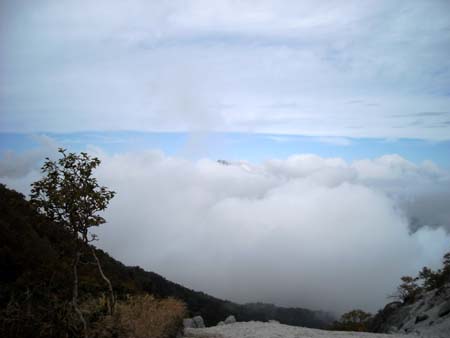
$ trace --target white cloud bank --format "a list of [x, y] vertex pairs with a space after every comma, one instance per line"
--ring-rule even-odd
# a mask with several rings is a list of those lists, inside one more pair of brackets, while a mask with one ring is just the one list
[[[450, 250], [450, 238], [445, 228], [449, 229], [450, 217], [448, 210], [423, 202], [430, 198], [447, 205], [450, 201], [449, 174], [429, 162], [416, 165], [396, 155], [388, 155], [372, 160], [363, 160], [350, 163], [338, 158], [323, 158], [313, 155], [296, 155], [283, 160], [271, 160], [259, 165], [243, 162], [224, 165], [208, 159], [193, 161], [169, 157], [157, 150], [108, 156], [98, 152], [103, 164], [98, 172], [99, 181], [118, 192], [106, 213], [107, 223], [99, 229], [101, 247], [129, 265], [138, 265], [192, 288], [235, 301], [265, 301], [287, 306], [300, 306], [318, 309], [342, 311], [357, 307], [374, 311], [386, 302], [386, 296], [394, 291], [402, 274], [414, 274], [424, 265], [437, 267], [444, 252]], [[11, 186], [24, 189], [24, 182], [37, 176], [32, 170], [27, 177], [5, 179]], [[413, 215], [423, 222], [418, 231], [412, 233], [408, 221]]]
[[[450, 200], [449, 193], [442, 196], [441, 188], [450, 186], [448, 175], [429, 163], [417, 166], [396, 155], [389, 155], [373, 160], [356, 161], [350, 165], [341, 159], [327, 159], [312, 155], [293, 156], [285, 160], [273, 160], [260, 165], [242, 162], [226, 166], [207, 159], [195, 162], [165, 156], [158, 152], [106, 156], [99, 175], [102, 181], [119, 192], [108, 211], [109, 222], [101, 232], [101, 245], [120, 259], [157, 271], [171, 279], [196, 289], [237, 301], [268, 301], [284, 305], [329, 309], [340, 311], [356, 307], [374, 310], [386, 301], [386, 295], [393, 291], [401, 275], [414, 273], [423, 265], [438, 266], [442, 254], [450, 248], [450, 238], [442, 226], [436, 229], [423, 227], [411, 235], [408, 224], [409, 209], [402, 207], [406, 200], [412, 203], [425, 192], [431, 196], [436, 189], [446, 203]], [[438, 225], [450, 226], [449, 212], [439, 216], [446, 222]]]

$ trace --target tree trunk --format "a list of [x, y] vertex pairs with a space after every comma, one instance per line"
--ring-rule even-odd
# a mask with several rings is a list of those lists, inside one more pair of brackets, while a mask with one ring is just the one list
[[76, 313], [77, 313], [83, 326], [83, 330], [84, 336], [86, 338], [88, 338], [87, 328], [87, 324], [85, 319], [81, 311], [78, 306], [78, 273], [77, 269], [81, 254], [78, 250], [76, 254], [73, 265], [73, 275], [74, 281], [73, 285], [72, 304]]
[[108, 312], [111, 316], [114, 312], [115, 308], [115, 299], [112, 285], [109, 279], [107, 278], [102, 269], [100, 261], [97, 256], [95, 252], [95, 248], [92, 246], [91, 248], [94, 259], [95, 258], [97, 265], [99, 271], [102, 278], [104, 279], [108, 286], [109, 292]]

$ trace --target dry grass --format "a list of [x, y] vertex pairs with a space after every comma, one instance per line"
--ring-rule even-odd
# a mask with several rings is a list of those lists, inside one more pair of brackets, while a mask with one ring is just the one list
[[103, 317], [93, 328], [92, 336], [97, 337], [114, 337], [114, 336], [126, 338], [165, 338], [174, 337], [181, 326], [182, 320], [186, 315], [186, 309], [185, 304], [178, 300], [172, 298], [164, 299], [157, 299], [149, 295], [142, 295], [130, 297], [125, 301], [117, 302], [115, 316]]

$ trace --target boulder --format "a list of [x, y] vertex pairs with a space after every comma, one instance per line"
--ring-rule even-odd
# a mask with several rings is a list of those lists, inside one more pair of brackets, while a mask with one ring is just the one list
[[221, 326], [225, 325], [224, 321], [219, 321], [221, 322], [217, 323], [217, 326]]
[[450, 313], [450, 300], [443, 305], [441, 307], [438, 314], [439, 317], [443, 317]]
[[224, 322], [226, 324], [231, 324], [236, 322], [236, 318], [232, 315], [231, 315], [227, 317]]
[[430, 317], [426, 314], [422, 314], [424, 315], [420, 315], [416, 316], [415, 324], [416, 322], [416, 324], [423, 321], [428, 319]]
[[388, 328], [387, 331], [388, 334], [394, 334], [398, 332], [398, 329], [396, 327], [392, 326]]
[[193, 319], [189, 318], [185, 318], [184, 320], [183, 318], [183, 327], [184, 329], [189, 328], [194, 328], [196, 327], [194, 322]]
[[205, 328], [205, 326], [203, 318], [200, 316], [196, 316], [192, 318], [192, 319], [194, 323], [196, 328]]

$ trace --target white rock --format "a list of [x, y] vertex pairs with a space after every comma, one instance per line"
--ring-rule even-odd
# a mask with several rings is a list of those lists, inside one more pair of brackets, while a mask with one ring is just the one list
[[421, 335], [423, 336], [396, 334], [391, 335], [360, 332], [344, 332], [319, 330], [273, 323], [249, 322], [238, 322], [232, 325], [215, 326], [203, 329], [189, 329], [186, 336], [190, 338], [222, 337], [227, 338], [272, 338], [276, 337], [289, 338], [297, 338], [301, 337], [308, 338], [445, 338], [449, 335]]
[[195, 325], [194, 327], [199, 328], [205, 328], [205, 326], [203, 318], [200, 316], [196, 316], [192, 318], [193, 321]]
[[185, 329], [188, 328], [194, 328], [196, 327], [194, 322], [193, 319], [189, 318], [185, 318], [184, 320], [183, 318], [183, 326]]
[[236, 318], [232, 315], [231, 315], [227, 317], [224, 322], [225, 324], [229, 324], [236, 323]]

